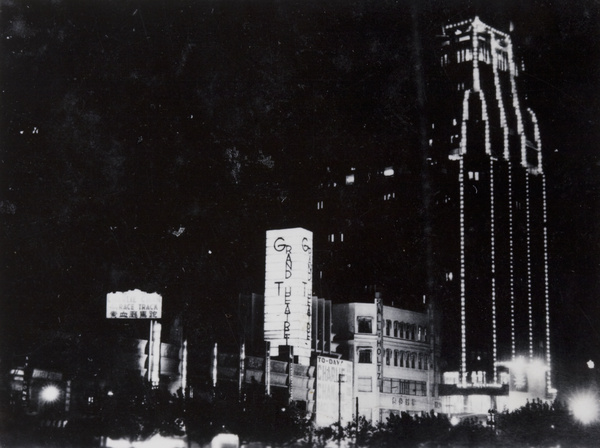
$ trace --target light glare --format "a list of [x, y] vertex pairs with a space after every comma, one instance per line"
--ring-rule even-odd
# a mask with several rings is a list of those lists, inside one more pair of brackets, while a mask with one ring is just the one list
[[590, 424], [598, 419], [598, 401], [596, 396], [589, 394], [580, 394], [573, 398], [570, 403], [570, 409], [574, 417], [582, 423], [585, 424]]
[[55, 401], [59, 398], [60, 392], [60, 391], [56, 386], [50, 385], [51, 386], [46, 386], [41, 392], [41, 397], [44, 402], [51, 402]]

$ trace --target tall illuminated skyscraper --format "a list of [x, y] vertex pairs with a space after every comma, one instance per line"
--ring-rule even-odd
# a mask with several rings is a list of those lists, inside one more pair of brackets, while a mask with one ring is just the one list
[[438, 180], [433, 197], [435, 216], [433, 252], [439, 258], [440, 304], [443, 311], [443, 353], [447, 371], [457, 371], [460, 385], [500, 382], [506, 367], [523, 359], [530, 365], [543, 363], [545, 370], [545, 389], [551, 391], [550, 304], [548, 285], [548, 254], [545, 176], [542, 163], [542, 145], [535, 113], [525, 105], [526, 98], [520, 92], [522, 67], [516, 60], [510, 35], [487, 25], [476, 18], [443, 27], [440, 57], [441, 75], [435, 84], [438, 94], [433, 106], [430, 147], [433, 178]]

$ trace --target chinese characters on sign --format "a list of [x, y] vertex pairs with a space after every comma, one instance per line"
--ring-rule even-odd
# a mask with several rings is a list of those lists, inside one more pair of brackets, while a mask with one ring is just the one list
[[162, 297], [157, 293], [146, 293], [136, 289], [124, 292], [116, 292], [107, 294], [106, 318], [115, 319], [160, 319], [162, 315]]

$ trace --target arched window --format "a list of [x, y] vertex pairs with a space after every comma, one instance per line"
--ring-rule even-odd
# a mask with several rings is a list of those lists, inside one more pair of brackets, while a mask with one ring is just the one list
[[394, 321], [394, 337], [399, 337], [400, 325], [400, 323], [396, 321]]
[[399, 355], [399, 359], [400, 367], [404, 367], [405, 363], [405, 352], [401, 351], [400, 351]]
[[392, 350], [390, 349], [386, 349], [386, 365], [389, 366], [390, 366], [391, 362]]
[[390, 336], [391, 332], [391, 324], [392, 326], [391, 320], [386, 320], [386, 336]]
[[421, 370], [423, 369], [423, 356], [424, 355], [420, 354], [418, 356], [418, 369]]
[[417, 354], [413, 353], [411, 355], [411, 368], [413, 368], [414, 370], [416, 363], [416, 355]]
[[394, 350], [394, 366], [397, 367], [399, 366], [400, 358], [400, 351], [398, 350]]
[[417, 339], [418, 341], [422, 341], [422, 327], [420, 326], [418, 326], [418, 330]]

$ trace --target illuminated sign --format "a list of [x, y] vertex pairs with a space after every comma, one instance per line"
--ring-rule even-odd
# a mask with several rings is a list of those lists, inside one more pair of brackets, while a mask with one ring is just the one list
[[328, 426], [337, 422], [339, 416], [343, 425], [348, 422], [352, 421], [353, 411], [353, 363], [350, 361], [319, 356], [317, 360], [316, 387], [316, 409], [315, 424], [320, 427]]
[[310, 358], [312, 333], [311, 328], [312, 298], [312, 232], [301, 228], [293, 228], [267, 231], [266, 236], [265, 304], [264, 313], [264, 340], [271, 342], [272, 355], [277, 357], [279, 345], [294, 346], [294, 354], [301, 358]]
[[382, 380], [383, 358], [383, 303], [381, 298], [376, 298], [375, 301], [377, 313], [377, 326], [376, 330], [377, 338], [377, 363], [378, 387], [379, 391], [382, 391], [382, 386], [383, 378]]
[[106, 318], [117, 319], [160, 319], [162, 314], [162, 297], [157, 293], [146, 293], [136, 289], [124, 292], [116, 292], [107, 294]]

